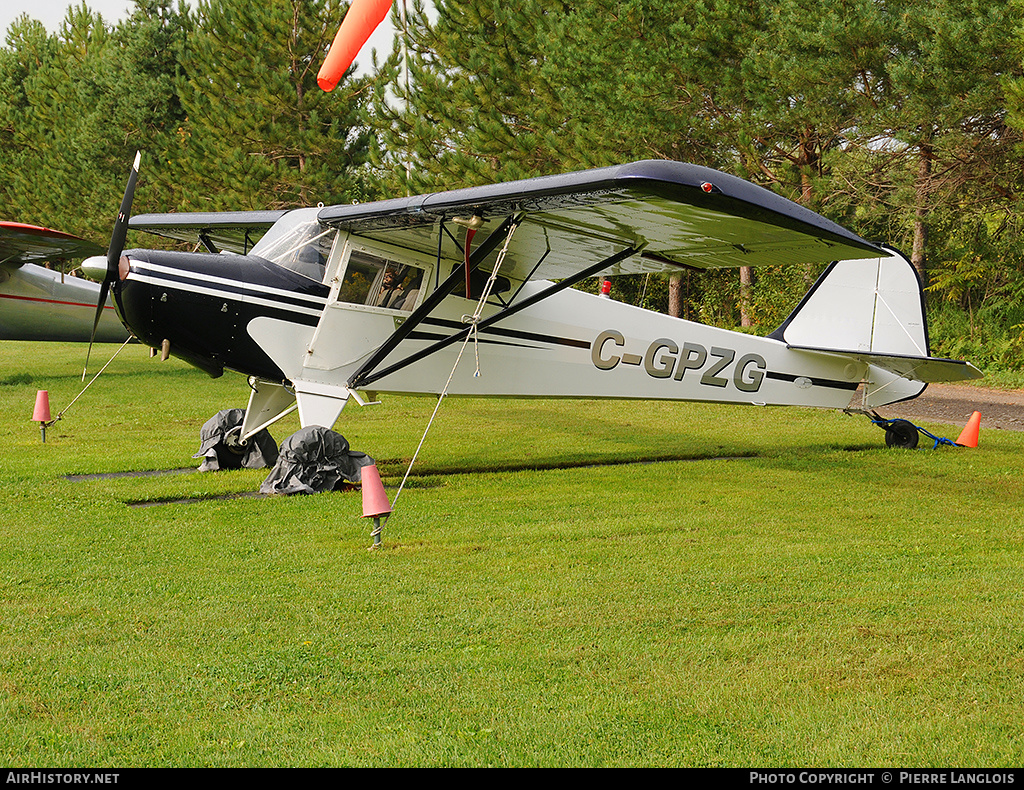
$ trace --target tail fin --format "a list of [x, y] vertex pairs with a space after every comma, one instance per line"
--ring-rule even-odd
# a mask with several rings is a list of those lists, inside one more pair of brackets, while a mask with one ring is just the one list
[[866, 406], [872, 407], [915, 397], [925, 388], [923, 383], [956, 381], [981, 377], [982, 373], [967, 362], [930, 357], [922, 287], [916, 271], [910, 262], [895, 250], [884, 248], [891, 254], [887, 257], [833, 263], [823, 274], [789, 317], [771, 336], [794, 348], [848, 355], [868, 365]]

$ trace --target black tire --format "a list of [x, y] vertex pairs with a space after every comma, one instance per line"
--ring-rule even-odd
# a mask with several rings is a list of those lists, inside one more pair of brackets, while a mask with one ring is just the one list
[[248, 449], [248, 445], [240, 441], [241, 433], [241, 426], [239, 425], [223, 436], [223, 444], [226, 449], [237, 456], [243, 456]]
[[239, 426], [226, 433], [214, 448], [216, 452], [220, 469], [238, 469], [242, 467], [243, 458], [248, 447], [239, 442], [241, 427]]
[[885, 429], [885, 439], [887, 447], [895, 447], [903, 449], [913, 449], [917, 447], [919, 439], [919, 433], [917, 427], [908, 421], [900, 419], [889, 422]]

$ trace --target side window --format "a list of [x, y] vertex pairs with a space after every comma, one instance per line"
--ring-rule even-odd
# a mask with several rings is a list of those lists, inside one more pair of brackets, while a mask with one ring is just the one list
[[425, 270], [409, 265], [396, 263], [360, 250], [353, 250], [351, 254], [339, 292], [338, 301], [411, 312], [415, 308]]

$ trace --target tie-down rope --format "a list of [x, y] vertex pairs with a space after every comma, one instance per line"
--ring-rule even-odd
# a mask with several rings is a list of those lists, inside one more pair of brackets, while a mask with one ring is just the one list
[[[464, 340], [445, 385], [438, 397], [437, 403], [429, 420], [391, 505], [393, 512], [434, 420], [438, 413], [442, 402], [446, 396], [464, 352], [471, 338], [473, 339], [476, 353], [476, 369], [474, 377], [479, 377], [480, 371], [478, 344], [478, 325], [486, 302], [490, 295], [508, 249], [514, 232], [519, 225], [515, 222], [509, 229], [504, 245], [498, 255], [494, 266], [473, 314], [462, 316], [462, 321], [471, 325], [471, 331]], [[388, 514], [384, 522], [375, 532], [379, 533], [392, 515]]]
[[99, 377], [107, 368], [124, 348], [133, 340], [135, 339], [134, 335], [130, 335], [126, 341], [116, 350], [110, 359], [94, 376], [71, 402], [54, 418], [45, 424], [48, 427], [53, 424], [62, 419], [64, 415], [85, 392]]

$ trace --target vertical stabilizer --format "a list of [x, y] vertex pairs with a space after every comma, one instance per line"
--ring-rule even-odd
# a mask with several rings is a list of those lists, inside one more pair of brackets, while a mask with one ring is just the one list
[[949, 382], [982, 377], [981, 373], [967, 362], [930, 357], [923, 291], [916, 270], [904, 256], [889, 248], [882, 248], [891, 254], [886, 257], [832, 263], [797, 308], [771, 337], [784, 342], [791, 348], [846, 355], [869, 366], [863, 382], [863, 408], [870, 408], [917, 397], [929, 382]]
[[891, 256], [861, 260], [836, 262], [829, 267], [782, 326], [771, 336], [794, 347], [862, 354], [927, 358], [929, 354], [923, 294], [920, 281], [912, 264], [896, 251], [886, 248]]

